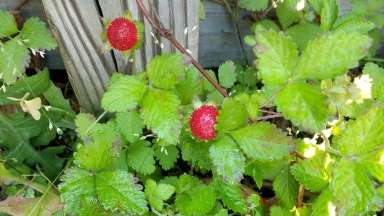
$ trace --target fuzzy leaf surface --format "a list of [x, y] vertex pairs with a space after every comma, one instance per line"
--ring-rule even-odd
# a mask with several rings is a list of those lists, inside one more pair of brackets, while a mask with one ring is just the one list
[[306, 48], [301, 56], [296, 68], [297, 76], [298, 78], [307, 79], [330, 79], [347, 72], [351, 68], [358, 66], [358, 61], [366, 55], [368, 50], [371, 45], [371, 40], [367, 35], [363, 35], [355, 32], [353, 33], [349, 33], [342, 31], [338, 31], [330, 33], [326, 33], [319, 37], [311, 41], [307, 44]]
[[181, 128], [180, 116], [178, 112], [179, 111], [180, 101], [176, 94], [170, 91], [153, 89], [150, 89], [144, 99], [142, 103], [142, 109], [141, 116], [145, 123], [159, 138], [163, 140], [169, 144], [176, 144], [178, 141]]
[[178, 83], [180, 78], [183, 76], [184, 66], [182, 63], [182, 56], [175, 54], [163, 54], [163, 55], [155, 57], [148, 65], [146, 70], [150, 81], [153, 86], [158, 88], [165, 89], [170, 89], [174, 87]]
[[256, 33], [256, 38], [257, 44], [255, 49], [255, 53], [258, 58], [256, 62], [257, 68], [258, 66], [260, 76], [264, 84], [271, 85], [283, 84], [288, 81], [288, 80], [292, 75], [298, 59], [298, 52], [296, 46], [292, 40], [287, 36], [280, 32], [277, 32], [273, 30], [261, 30]]
[[329, 117], [329, 112], [325, 102], [325, 97], [316, 86], [312, 86], [308, 84], [304, 83], [291, 83], [281, 90], [277, 96], [275, 102], [277, 106], [277, 110], [282, 113], [284, 117], [292, 121], [295, 125], [299, 126], [305, 130], [315, 132], [313, 131], [318, 131], [324, 128]]
[[218, 140], [211, 146], [209, 150], [212, 161], [218, 175], [219, 175], [227, 182], [231, 184], [235, 183], [240, 181], [243, 175], [245, 164], [245, 158], [240, 150], [234, 142], [229, 136], [224, 136]]
[[263, 123], [261, 122], [242, 128], [231, 133], [232, 135], [243, 151], [249, 158], [256, 160], [277, 160], [282, 158], [288, 155], [293, 141], [282, 132], [273, 125], [269, 123]]
[[136, 108], [141, 101], [144, 95], [147, 90], [145, 83], [141, 80], [134, 76], [130, 76], [117, 73], [115, 73], [111, 78], [106, 92], [103, 97], [101, 102], [102, 108], [108, 111], [113, 112], [121, 112]]

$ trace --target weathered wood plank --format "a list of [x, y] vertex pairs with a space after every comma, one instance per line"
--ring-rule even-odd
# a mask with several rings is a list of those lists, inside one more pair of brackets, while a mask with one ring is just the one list
[[95, 0], [84, 0], [80, 1], [70, 0], [44, 0], [42, 1], [53, 31], [59, 43], [59, 48], [65, 64], [69, 77], [71, 83], [81, 106], [88, 111], [95, 111], [99, 110], [99, 102], [102, 95], [108, 82], [110, 73], [115, 70], [111, 53], [105, 50], [100, 35], [102, 31], [102, 22], [100, 18]]
[[[199, 61], [206, 67], [216, 67], [227, 60], [240, 61], [244, 61], [244, 53], [242, 49], [240, 37], [237, 30], [229, 15], [223, 5], [208, 1], [205, 2], [206, 14], [206, 19], [200, 23], [199, 59]], [[240, 21], [240, 26], [243, 28], [249, 28], [249, 24], [245, 23], [245, 21]], [[246, 53], [252, 53], [251, 48], [246, 46]]]
[[[191, 51], [193, 55], [197, 57], [198, 47], [198, 39], [199, 33], [198, 25], [199, 21], [198, 14], [198, 7], [199, 1], [183, 0], [143, 0], [146, 6], [152, 15], [158, 17], [165, 27], [171, 30], [179, 41]], [[130, 11], [135, 19], [139, 20], [145, 25], [144, 40], [144, 46], [139, 50], [135, 52], [134, 64], [136, 71], [142, 71], [147, 63], [156, 55], [162, 53], [174, 52], [175, 50], [168, 41], [152, 31], [152, 28], [148, 22], [143, 16], [139, 14], [135, 0], [117, 0], [103, 1], [99, 1], [103, 16], [106, 19], [113, 19], [124, 14], [125, 12]], [[123, 56], [116, 52], [114, 52], [118, 68], [120, 72], [129, 73], [132, 71], [132, 64]]]

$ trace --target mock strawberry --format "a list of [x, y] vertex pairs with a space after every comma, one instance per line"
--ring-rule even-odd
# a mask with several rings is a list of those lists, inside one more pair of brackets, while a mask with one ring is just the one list
[[203, 105], [196, 109], [195, 109], [191, 115], [189, 123], [191, 130], [193, 136], [200, 140], [208, 141], [211, 140], [215, 139], [216, 135], [215, 126], [216, 122], [216, 118], [218, 114], [218, 111], [216, 107], [212, 105]]
[[112, 47], [122, 52], [127, 51], [133, 48], [138, 44], [139, 40], [139, 31], [136, 25], [136, 23], [129, 19], [125, 17], [119, 17], [110, 22], [108, 26], [107, 25], [107, 30], [106, 34], [108, 41]]

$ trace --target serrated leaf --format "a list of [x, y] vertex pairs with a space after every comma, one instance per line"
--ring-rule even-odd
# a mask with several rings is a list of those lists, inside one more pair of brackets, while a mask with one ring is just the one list
[[222, 201], [224, 205], [235, 212], [242, 214], [246, 214], [247, 212], [247, 204], [242, 192], [240, 185], [236, 184], [234, 185], [228, 184], [221, 179], [215, 179], [215, 186], [216, 192]]
[[165, 184], [161, 184], [163, 183], [158, 184], [154, 181], [152, 179], [148, 179], [145, 184], [145, 195], [151, 207], [159, 211], [162, 211], [164, 203], [163, 202], [171, 197], [172, 195], [175, 191], [175, 187], [171, 185]]
[[28, 64], [30, 59], [29, 55], [28, 50], [18, 39], [13, 39], [6, 42], [0, 46], [0, 78], [7, 84], [11, 84], [15, 83], [18, 78], [22, 76], [25, 71], [25, 68]]
[[131, 143], [137, 142], [139, 139], [141, 134], [144, 127], [144, 124], [141, 118], [139, 113], [136, 111], [131, 111], [127, 112], [117, 113], [115, 118], [117, 127], [120, 132], [125, 139], [127, 141]]
[[88, 171], [77, 168], [71, 168], [66, 170], [64, 174], [61, 178], [62, 182], [59, 186], [60, 195], [61, 199], [64, 204], [64, 212], [69, 213], [75, 213], [82, 208], [83, 204], [83, 200], [96, 199], [95, 193], [96, 193], [94, 186], [94, 176]]
[[76, 117], [75, 121], [76, 127], [76, 132], [83, 138], [89, 135], [88, 130], [90, 130], [92, 125], [93, 125], [96, 120], [94, 116], [92, 114], [84, 113], [79, 113]]
[[253, 11], [261, 11], [267, 9], [269, 1], [270, 0], [240, 0], [239, 2], [239, 6], [248, 10]]
[[352, 161], [342, 159], [334, 166], [333, 173], [333, 178], [331, 179], [330, 186], [336, 204], [340, 210], [339, 211], [346, 215], [362, 213], [366, 211], [367, 206], [372, 202], [375, 195], [375, 191], [373, 186], [364, 168], [356, 164]]
[[375, 24], [359, 16], [345, 16], [338, 19], [333, 28], [334, 31], [340, 31], [349, 32], [351, 33], [356, 32], [361, 34], [369, 32], [375, 28]]
[[182, 158], [184, 161], [188, 161], [193, 168], [198, 168], [204, 171], [210, 170], [212, 167], [212, 163], [210, 159], [209, 153], [209, 149], [210, 145], [204, 142], [199, 142], [194, 139], [192, 139], [190, 135], [187, 135], [187, 133], [183, 133], [182, 138], [180, 142], [180, 147]]
[[299, 185], [291, 174], [288, 167], [283, 169], [282, 169], [278, 176], [276, 178], [273, 182], [273, 189], [276, 195], [283, 205], [289, 209], [290, 209], [294, 206], [295, 206]]
[[320, 191], [328, 185], [329, 177], [328, 169], [327, 164], [327, 160], [330, 161], [326, 154], [321, 152], [317, 152], [317, 153], [313, 158], [302, 160], [295, 164], [291, 166], [291, 172], [297, 181], [301, 184], [306, 188], [313, 192]]
[[222, 86], [226, 88], [231, 88], [233, 85], [235, 83], [237, 74], [236, 73], [236, 68], [233, 62], [231, 61], [226, 61], [224, 64], [220, 65], [218, 72], [219, 81]]
[[306, 46], [308, 42], [316, 38], [321, 32], [320, 26], [318, 24], [306, 22], [304, 23], [300, 23], [291, 27], [286, 30], [286, 32], [292, 39], [296, 44], [300, 50], [303, 50]]
[[327, 33], [311, 41], [307, 44], [306, 48], [301, 56], [296, 69], [298, 78], [307, 79], [329, 79], [345, 73], [351, 68], [358, 66], [358, 61], [366, 55], [368, 50], [371, 45], [371, 40], [368, 36], [357, 33], [349, 33], [342, 31], [336, 31], [338, 32]]
[[137, 142], [137, 143], [130, 145], [127, 151], [127, 161], [128, 165], [134, 169], [135, 171], [140, 173], [146, 175], [153, 173], [155, 171], [155, 167], [154, 152], [152, 147], [147, 147], [145, 142]]
[[329, 112], [325, 102], [325, 97], [321, 93], [319, 88], [305, 83], [291, 83], [281, 90], [277, 96], [275, 101], [278, 111], [282, 113], [284, 117], [290, 120], [297, 126], [305, 130], [313, 132], [318, 131], [324, 128], [326, 124], [329, 117]]
[[372, 88], [372, 96], [380, 101], [384, 103], [384, 69], [373, 63], [368, 63], [364, 66], [363, 73], [364, 74], [368, 74], [373, 81]]
[[216, 195], [214, 189], [211, 187], [203, 184], [199, 184], [194, 187], [177, 194], [175, 203], [176, 207], [180, 212], [184, 216], [206, 215], [214, 206], [216, 201]]
[[49, 50], [54, 49], [57, 45], [56, 41], [55, 40], [46, 27], [45, 23], [43, 22], [38, 18], [33, 17], [33, 18], [28, 19], [24, 24], [22, 30], [21, 28], [20, 36], [21, 38], [28, 48], [36, 50]]
[[233, 130], [245, 125], [247, 122], [248, 115], [247, 110], [243, 103], [241, 103], [236, 100], [232, 98], [225, 98], [222, 107], [219, 111], [217, 118], [216, 130], [220, 132], [229, 131]]
[[26, 94], [24, 93], [30, 92], [33, 96], [37, 96], [42, 94], [47, 91], [50, 87], [51, 83], [48, 70], [44, 69], [35, 75], [23, 78], [23, 80], [19, 80], [15, 82], [15, 83], [11, 85], [6, 87], [6, 92], [0, 91], [0, 105], [14, 104], [18, 102], [9, 99], [9, 97], [20, 98], [21, 98]]
[[183, 76], [184, 66], [182, 60], [182, 56], [177, 54], [164, 54], [155, 57], [148, 65], [146, 69], [149, 79], [151, 83], [154, 87], [165, 89], [170, 89], [174, 87], [178, 83], [179, 79]]
[[13, 34], [18, 32], [17, 24], [15, 20], [13, 15], [7, 11], [4, 11], [0, 10], [0, 27], [1, 25], [0, 34], [0, 38], [5, 37], [11, 36]]
[[143, 192], [138, 189], [137, 185], [135, 185], [134, 180], [132, 175], [126, 172], [122, 171], [113, 171], [111, 172], [103, 172], [97, 174], [94, 181], [97, 189], [98, 199], [105, 209], [115, 211], [113, 210], [118, 210], [129, 214], [142, 215], [148, 211], [147, 204], [145, 197]]
[[276, 9], [276, 14], [278, 18], [279, 21], [284, 29], [285, 29], [294, 23], [300, 21], [302, 14], [302, 12], [297, 10], [297, 5], [299, 2], [299, 0], [285, 0], [278, 4], [278, 5]]
[[335, 0], [323, 0], [322, 2], [321, 15], [320, 13], [321, 19], [321, 26], [320, 26], [323, 31], [327, 31], [331, 29], [333, 25], [337, 18], [338, 14], [338, 8], [337, 1]]
[[216, 171], [218, 175], [222, 177], [225, 181], [231, 184], [238, 182], [242, 179], [245, 165], [245, 159], [242, 153], [238, 148], [233, 140], [228, 136], [224, 136], [219, 139], [211, 146], [209, 150], [212, 161]]
[[147, 90], [147, 88], [143, 81], [134, 76], [130, 76], [117, 73], [112, 75], [112, 76], [109, 82], [108, 88], [101, 101], [101, 104], [104, 109], [111, 112], [121, 112], [133, 109], [135, 109], [142, 99], [144, 95]]
[[263, 186], [263, 180], [270, 180], [270, 181], [274, 180], [283, 168], [287, 167], [288, 163], [288, 159], [281, 159], [283, 160], [263, 161], [251, 161], [253, 162], [247, 164], [245, 168], [245, 174], [252, 177], [253, 178], [255, 182], [257, 187], [260, 188]]
[[185, 78], [180, 81], [176, 86], [177, 92], [182, 104], [190, 104], [195, 96], [200, 94], [203, 90], [203, 82], [202, 78], [196, 68], [190, 68], [186, 70], [185, 74]]
[[312, 208], [312, 212], [311, 216], [331, 216], [336, 215], [336, 210], [335, 203], [333, 203], [333, 197], [332, 192], [328, 189], [325, 190], [324, 189], [318, 197], [317, 197], [313, 203]]
[[342, 134], [340, 138], [335, 141], [335, 146], [341, 153], [351, 155], [357, 155], [371, 153], [376, 149], [380, 147], [383, 147], [384, 143], [382, 142], [384, 139], [384, 110], [381, 108], [372, 108], [364, 115], [358, 118], [357, 120], [349, 122], [346, 129]]
[[174, 145], [170, 145], [165, 147], [157, 145], [155, 149], [155, 156], [158, 161], [159, 159], [159, 163], [164, 170], [168, 170], [174, 167], [175, 164], [179, 156], [179, 153], [177, 147]]
[[246, 155], [250, 158], [256, 160], [277, 160], [282, 158], [288, 155], [292, 147], [293, 141], [288, 136], [278, 129], [272, 124], [264, 122], [260, 122], [240, 129], [235, 131], [231, 132], [231, 134]]
[[141, 116], [144, 121], [145, 125], [149, 127], [159, 138], [170, 144], [176, 144], [178, 141], [181, 128], [180, 116], [178, 112], [180, 104], [180, 100], [178, 99], [177, 95], [170, 91], [160, 90], [154, 89], [150, 89], [144, 98], [142, 104], [142, 109]]
[[292, 75], [298, 59], [298, 53], [295, 45], [290, 38], [286, 36], [282, 33], [277, 32], [273, 30], [263, 30], [257, 32], [256, 35], [257, 44], [255, 48], [255, 53], [258, 58], [256, 62], [257, 68], [258, 66], [260, 76], [264, 84], [270, 85], [274, 85], [286, 83]]
[[[206, 79], [203, 79], [203, 85], [205, 90], [209, 92], [217, 92], [213, 85]], [[218, 82], [218, 80], [217, 80], [215, 72], [211, 70], [207, 70], [208, 75], [216, 82]]]
[[91, 131], [91, 136], [93, 141], [87, 142], [79, 145], [77, 151], [74, 155], [75, 163], [80, 167], [88, 170], [95, 171], [103, 170], [111, 166], [115, 161], [115, 156], [117, 153], [113, 143], [116, 140], [117, 136], [115, 129], [112, 124], [99, 124], [95, 131]]

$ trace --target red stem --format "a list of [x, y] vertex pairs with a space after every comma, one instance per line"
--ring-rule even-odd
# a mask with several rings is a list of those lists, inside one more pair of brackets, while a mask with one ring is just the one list
[[208, 73], [203, 67], [202, 65], [198, 63], [196, 59], [194, 59], [192, 55], [187, 51], [187, 49], [180, 44], [169, 30], [162, 27], [161, 22], [150, 15], [149, 11], [146, 8], [142, 1], [143, 0], [136, 0], [138, 7], [142, 13], [155, 30], [163, 37], [169, 40], [178, 50], [189, 58], [191, 63], [198, 69], [201, 73], [224, 97], [228, 97], [229, 96], [225, 89], [220, 86]]
[[[148, 21], [157, 33], [158, 33], [163, 37], [169, 40], [171, 44], [175, 47], [182, 53], [188, 57], [190, 61], [199, 71], [214, 87], [216, 89], [225, 97], [229, 97], [229, 95], [225, 89], [219, 85], [220, 84], [214, 80], [208, 73], [200, 63], [192, 56], [190, 52], [188, 52], [186, 48], [182, 46], [168, 29], [164, 28], [161, 22], [155, 17], [151, 16], [149, 12], [142, 1], [143, 0], [136, 0], [137, 5], [139, 9], [143, 15]], [[272, 114], [258, 118], [258, 120], [265, 120], [274, 118], [281, 117], [281, 114], [271, 111], [263, 109], [260, 108], [261, 112]]]

